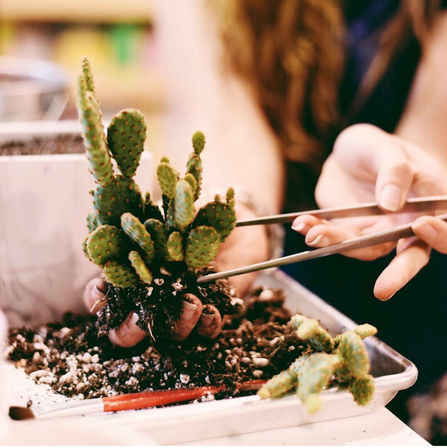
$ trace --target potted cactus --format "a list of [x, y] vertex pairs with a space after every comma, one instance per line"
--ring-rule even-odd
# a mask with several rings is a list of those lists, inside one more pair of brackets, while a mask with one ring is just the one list
[[[123, 110], [112, 119], [105, 136], [99, 104], [95, 94], [91, 68], [88, 59], [83, 59], [82, 73], [78, 80], [78, 106], [87, 153], [96, 187], [92, 193], [95, 210], [86, 217], [89, 233], [83, 244], [84, 253], [94, 263], [102, 268], [107, 282], [107, 302], [98, 313], [98, 327], [101, 334], [120, 324], [131, 311], [138, 315], [138, 325], [154, 337], [169, 334], [181, 310], [181, 302], [191, 294], [199, 298], [204, 305], [213, 304], [222, 315], [234, 313], [239, 309], [241, 301], [234, 298], [226, 280], [198, 286], [196, 282], [198, 275], [209, 271], [220, 245], [235, 227], [234, 191], [229, 187], [224, 200], [218, 196], [196, 212], [195, 203], [201, 193], [202, 171], [201, 153], [205, 145], [204, 135], [197, 131], [192, 138], [193, 150], [188, 160], [183, 178], [171, 165], [167, 158], [162, 158], [157, 169], [157, 177], [162, 193], [162, 205], [156, 205], [148, 192], [144, 197], [133, 179], [143, 150], [146, 137], [146, 125], [140, 112], [133, 109]], [[113, 160], [119, 172], [114, 167]]]

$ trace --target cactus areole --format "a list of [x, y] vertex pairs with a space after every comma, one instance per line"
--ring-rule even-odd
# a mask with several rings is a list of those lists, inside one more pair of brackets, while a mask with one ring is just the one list
[[123, 110], [113, 117], [105, 135], [99, 102], [96, 96], [90, 63], [85, 57], [82, 62], [82, 72], [78, 79], [78, 108], [87, 155], [96, 186], [92, 193], [94, 210], [87, 218], [88, 234], [83, 244], [85, 255], [94, 263], [101, 267], [108, 283], [107, 304], [98, 312], [98, 326], [100, 335], [119, 325], [132, 310], [139, 316], [138, 325], [154, 337], [168, 332], [180, 313], [182, 296], [192, 292], [205, 304], [214, 304], [222, 314], [233, 314], [237, 309], [227, 282], [221, 281], [199, 286], [196, 282], [197, 276], [212, 269], [208, 266], [214, 259], [220, 246], [235, 226], [234, 191], [229, 188], [224, 201], [217, 195], [215, 200], [196, 210], [195, 203], [201, 193], [202, 171], [201, 153], [205, 145], [205, 136], [197, 131], [192, 138], [193, 150], [188, 160], [183, 178], [166, 158], [162, 158], [157, 169], [157, 177], [162, 193], [162, 207], [154, 203], [149, 193], [143, 195], [133, 178], [137, 170], [146, 139], [146, 125], [143, 115], [136, 109]]

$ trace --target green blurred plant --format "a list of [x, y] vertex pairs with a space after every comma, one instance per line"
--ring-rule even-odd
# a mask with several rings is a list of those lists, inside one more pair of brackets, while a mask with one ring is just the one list
[[[162, 158], [157, 169], [157, 178], [162, 191], [162, 207], [156, 206], [148, 192], [144, 198], [133, 178], [137, 170], [146, 138], [146, 126], [144, 118], [139, 111], [132, 109], [123, 110], [112, 118], [105, 137], [99, 103], [96, 97], [91, 67], [88, 58], [83, 58], [82, 63], [82, 73], [78, 79], [78, 110], [83, 129], [83, 135], [91, 170], [96, 182], [96, 189], [92, 192], [95, 211], [87, 216], [87, 225], [90, 232], [83, 244], [84, 253], [93, 262], [102, 267], [108, 281], [117, 287], [128, 288], [140, 283], [151, 284], [154, 270], [171, 263], [183, 264], [186, 271], [193, 272], [206, 267], [216, 256], [220, 245], [236, 225], [234, 191], [229, 187], [224, 201], [219, 196], [196, 212], [194, 204], [201, 192], [202, 174], [201, 154], [205, 145], [205, 136], [199, 131], [192, 136], [193, 151], [188, 160], [185, 174], [183, 179], [166, 158]], [[116, 163], [119, 173], [115, 173], [112, 158]]]
[[371, 400], [375, 389], [373, 377], [369, 374], [370, 366], [370, 359], [363, 339], [376, 334], [378, 329], [368, 324], [361, 325], [352, 330], [342, 333], [333, 338], [329, 334], [315, 319], [310, 319], [299, 314], [295, 314], [291, 319], [290, 324], [300, 340], [308, 344], [308, 351], [291, 364], [288, 369], [281, 372], [273, 377], [257, 392], [261, 398], [279, 398], [295, 388], [297, 395], [310, 413], [317, 412], [321, 407], [320, 392], [331, 385], [338, 385], [338, 387], [348, 389], [357, 403], [361, 405], [367, 405]]

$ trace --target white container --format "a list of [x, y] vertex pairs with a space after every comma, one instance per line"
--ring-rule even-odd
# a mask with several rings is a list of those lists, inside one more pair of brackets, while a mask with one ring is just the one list
[[[413, 363], [395, 351], [376, 337], [369, 337], [365, 341], [371, 360], [371, 372], [374, 377], [376, 389], [373, 399], [368, 406], [358, 406], [348, 391], [332, 389], [321, 392], [322, 408], [315, 414], [309, 414], [295, 394], [279, 399], [260, 400], [258, 396], [250, 396], [209, 402], [133, 411], [127, 411], [109, 414], [91, 414], [83, 416], [41, 420], [42, 425], [55, 421], [76, 427], [83, 431], [88, 426], [92, 428], [107, 424], [110, 429], [118, 427], [131, 433], [136, 432], [152, 439], [159, 444], [177, 444], [240, 434], [333, 420], [360, 415], [370, 414], [382, 408], [401, 390], [411, 387], [417, 379], [417, 370]], [[257, 283], [266, 287], [283, 289], [286, 296], [285, 304], [292, 313], [299, 312], [322, 321], [322, 325], [333, 334], [355, 327], [354, 322], [280, 271], [275, 271], [261, 274]], [[44, 407], [54, 404], [55, 398], [64, 399], [66, 397], [47, 393], [48, 386], [36, 384], [20, 370], [9, 365], [5, 375], [12, 396], [11, 404], [23, 406], [30, 395], [31, 388], [35, 393], [32, 400]]]
[[[88, 192], [95, 187], [85, 153], [69, 154], [0, 156], [0, 306], [7, 316], [11, 326], [49, 321], [59, 318], [66, 310], [77, 311], [82, 309], [82, 291], [89, 279], [99, 273], [99, 268], [88, 260], [82, 252], [82, 243], [88, 232], [86, 225], [86, 216], [93, 208], [91, 196]], [[135, 179], [143, 193], [151, 189], [153, 172], [152, 155], [145, 151]], [[8, 138], [21, 139], [25, 142], [37, 133], [30, 133], [36, 123], [16, 128], [15, 137], [9, 133]], [[51, 124], [52, 131], [47, 137], [39, 134], [39, 138], [49, 138], [53, 135], [68, 134], [67, 123], [56, 123]], [[81, 126], [73, 121], [70, 132], [79, 134]], [[0, 128], [0, 143], [2, 140], [2, 133]]]

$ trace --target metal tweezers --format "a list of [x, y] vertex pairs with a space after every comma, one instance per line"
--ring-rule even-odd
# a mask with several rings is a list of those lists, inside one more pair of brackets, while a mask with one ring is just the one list
[[[199, 277], [197, 281], [201, 283], [271, 268], [307, 260], [319, 258], [334, 254], [372, 246], [398, 240], [402, 238], [413, 236], [412, 222], [384, 231], [368, 234], [326, 247], [307, 251], [254, 264], [247, 266], [210, 274]], [[442, 220], [447, 221], [447, 214], [436, 215], [441, 211], [447, 210], [447, 195], [415, 198], [410, 198], [398, 212], [385, 212], [374, 202], [354, 205], [348, 207], [320, 209], [268, 216], [236, 222], [237, 227], [263, 224], [282, 223], [293, 221], [296, 217], [304, 215], [313, 215], [325, 219], [344, 218], [353, 217], [407, 213], [430, 212]]]

